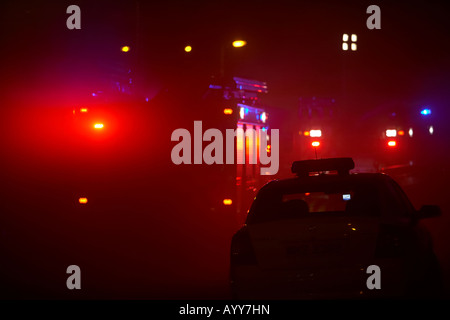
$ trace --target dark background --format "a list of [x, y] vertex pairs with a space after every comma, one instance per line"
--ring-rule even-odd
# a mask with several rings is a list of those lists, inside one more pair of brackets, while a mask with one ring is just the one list
[[[423, 155], [423, 165], [413, 173], [415, 184], [409, 185], [399, 178], [417, 208], [424, 203], [440, 204], [444, 213], [442, 218], [427, 221], [435, 240], [436, 250], [448, 278], [450, 267], [448, 201], [449, 90], [450, 78], [448, 6], [443, 2], [417, 1], [360, 1], [152, 1], [77, 1], [81, 11], [81, 30], [68, 30], [66, 8], [73, 2], [7, 1], [1, 5], [1, 100], [0, 110], [2, 167], [1, 220], [3, 297], [77, 297], [200, 298], [229, 297], [226, 282], [229, 238], [234, 228], [221, 219], [195, 210], [198, 200], [187, 195], [192, 183], [176, 175], [170, 159], [169, 133], [185, 124], [191, 108], [186, 101], [182, 109], [170, 109], [170, 105], [155, 101], [150, 109], [137, 114], [120, 107], [115, 111], [123, 121], [116, 124], [117, 132], [126, 127], [119, 142], [111, 142], [106, 136], [101, 148], [71, 140], [72, 134], [62, 115], [86, 100], [92, 92], [107, 90], [110, 78], [118, 70], [132, 69], [135, 96], [152, 99], [167, 88], [172, 88], [175, 100], [182, 100], [198, 85], [207, 84], [219, 74], [221, 46], [238, 38], [246, 39], [248, 45], [238, 50], [225, 46], [225, 67], [228, 74], [266, 81], [270, 89], [263, 102], [271, 108], [275, 127], [284, 128], [297, 113], [298, 98], [315, 96], [337, 99], [350, 122], [371, 121], [374, 114], [394, 111], [413, 119], [424, 105], [432, 109], [436, 140], [425, 148], [416, 150]], [[73, 208], [65, 210], [64, 204], [80, 187], [85, 176], [90, 180], [89, 191], [104, 197], [104, 202], [81, 214]], [[79, 294], [65, 289], [65, 267], [71, 264], [81, 265], [86, 290]], [[368, 30], [366, 9], [371, 3], [381, 7], [381, 30]], [[357, 52], [342, 52], [342, 33], [358, 34]], [[132, 49], [126, 57], [118, 48], [126, 44]], [[90, 214], [106, 203], [101, 215]], [[356, 135], [350, 144], [365, 144]], [[194, 49], [189, 55], [183, 51], [188, 43]], [[134, 211], [129, 213], [131, 198]]]

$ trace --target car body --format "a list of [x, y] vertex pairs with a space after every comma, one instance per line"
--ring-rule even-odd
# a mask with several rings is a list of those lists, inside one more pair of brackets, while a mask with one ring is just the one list
[[[441, 215], [439, 207], [425, 206], [416, 211], [398, 184], [387, 175], [379, 173], [367, 173], [349, 174], [354, 165], [352, 158], [332, 159], [300, 161], [294, 163], [293, 170], [299, 175], [293, 178], [271, 181], [260, 189], [249, 211], [245, 225], [233, 236], [231, 247], [230, 272], [232, 291], [235, 298], [256, 299], [317, 299], [428, 296], [437, 295], [440, 289], [439, 265], [433, 250], [431, 235], [421, 223], [421, 218]], [[381, 289], [370, 289], [367, 284], [371, 275], [369, 267], [374, 265], [380, 268]]]

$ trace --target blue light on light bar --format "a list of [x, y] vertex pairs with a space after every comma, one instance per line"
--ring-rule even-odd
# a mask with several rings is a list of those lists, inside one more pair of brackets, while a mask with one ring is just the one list
[[424, 109], [419, 112], [423, 115], [430, 115], [431, 114], [431, 110], [429, 109]]

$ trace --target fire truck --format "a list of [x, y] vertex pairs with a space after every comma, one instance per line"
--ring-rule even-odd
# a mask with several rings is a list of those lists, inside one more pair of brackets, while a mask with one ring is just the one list
[[[228, 163], [196, 166], [188, 166], [185, 170], [192, 170], [196, 176], [201, 177], [199, 190], [209, 195], [195, 202], [204, 206], [206, 201], [210, 212], [221, 212], [227, 217], [233, 217], [234, 225], [238, 226], [244, 222], [247, 211], [258, 189], [273, 177], [269, 173], [264, 171], [264, 167], [260, 162], [261, 135], [266, 133], [268, 141], [266, 150], [261, 150], [261, 152], [271, 153], [270, 137], [269, 114], [264, 105], [260, 102], [261, 96], [268, 92], [267, 84], [261, 81], [251, 80], [237, 77], [233, 77], [232, 81], [227, 84], [210, 84], [199, 101], [194, 103], [198, 106], [199, 112], [195, 114], [195, 119], [192, 115], [188, 119], [202, 120], [204, 128], [217, 128], [225, 135], [226, 130], [235, 129], [234, 148], [234, 164]], [[180, 168], [174, 168], [175, 172]]]

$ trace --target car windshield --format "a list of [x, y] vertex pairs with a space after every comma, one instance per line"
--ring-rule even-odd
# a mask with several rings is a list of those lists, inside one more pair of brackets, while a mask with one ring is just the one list
[[335, 181], [315, 181], [317, 182], [300, 184], [292, 186], [286, 186], [270, 189], [262, 190], [255, 200], [249, 213], [247, 223], [252, 223], [288, 219], [302, 218], [314, 216], [335, 215], [339, 215], [380, 216], [381, 204], [382, 203], [379, 183], [364, 181], [347, 181], [339, 183]]

